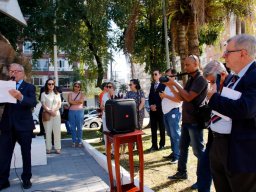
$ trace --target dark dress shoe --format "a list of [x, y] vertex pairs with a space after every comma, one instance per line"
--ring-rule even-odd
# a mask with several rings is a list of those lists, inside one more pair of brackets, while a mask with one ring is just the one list
[[164, 157], [162, 158], [169, 159], [171, 160], [173, 157], [173, 153], [170, 154], [166, 156], [162, 156]]
[[195, 190], [198, 189], [198, 186], [197, 182], [195, 183], [191, 186], [191, 189]]
[[9, 181], [6, 182], [0, 185], [0, 191], [9, 187], [10, 187], [10, 185]]
[[187, 173], [182, 172], [178, 172], [172, 176], [168, 176], [168, 179], [175, 180], [186, 180], [188, 178]]
[[31, 188], [32, 184], [30, 180], [26, 180], [28, 181], [23, 181], [23, 184], [22, 185], [24, 189], [28, 189]]
[[150, 152], [157, 151], [159, 149], [156, 147], [152, 146], [149, 150]]
[[160, 150], [164, 149], [164, 146], [160, 146], [159, 149]]

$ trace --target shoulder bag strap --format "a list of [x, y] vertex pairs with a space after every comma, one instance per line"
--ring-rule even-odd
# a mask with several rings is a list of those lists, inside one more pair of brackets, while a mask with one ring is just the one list
[[[80, 93], [81, 92], [79, 92], [74, 99], [74, 102], [78, 96]], [[68, 109], [72, 106], [70, 105]]]

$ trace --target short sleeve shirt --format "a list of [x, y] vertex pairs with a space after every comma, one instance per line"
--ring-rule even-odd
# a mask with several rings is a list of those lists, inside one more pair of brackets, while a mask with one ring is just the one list
[[199, 94], [198, 95], [197, 97], [196, 97], [191, 101], [190, 102], [184, 101], [182, 107], [182, 123], [197, 123], [197, 119], [196, 121], [194, 110], [195, 112], [195, 106], [199, 106], [204, 100], [206, 98], [207, 92], [207, 88], [208, 84], [205, 78], [198, 72], [195, 76], [195, 77], [190, 76], [184, 88], [187, 92], [192, 91]]

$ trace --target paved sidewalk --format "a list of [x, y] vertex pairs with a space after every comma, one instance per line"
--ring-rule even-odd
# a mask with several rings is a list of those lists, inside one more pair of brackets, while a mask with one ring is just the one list
[[[33, 184], [32, 188], [28, 190], [22, 190], [21, 188], [19, 179], [17, 177], [14, 169], [11, 170], [10, 181], [11, 187], [2, 192], [23, 192], [21, 191], [30, 192], [34, 191], [41, 192], [46, 191], [50, 192], [51, 191], [62, 192], [66, 191], [79, 192], [105, 192], [109, 190], [108, 182], [109, 184], [108, 174], [88, 153], [84, 148], [71, 148], [71, 140], [62, 140], [62, 151], [61, 155], [53, 154], [47, 155], [47, 165], [41, 166], [32, 166], [32, 173], [33, 175], [31, 180]], [[16, 169], [19, 178], [23, 169]]]

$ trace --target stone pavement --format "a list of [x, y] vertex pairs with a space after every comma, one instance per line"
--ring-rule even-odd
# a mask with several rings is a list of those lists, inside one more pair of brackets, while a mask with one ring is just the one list
[[54, 154], [47, 155], [47, 165], [39, 166], [32, 166], [32, 173], [33, 175], [31, 180], [33, 184], [31, 189], [25, 190], [21, 188], [20, 182], [17, 176], [21, 177], [22, 169], [16, 169], [11, 169], [10, 178], [9, 178], [11, 186], [2, 192], [34, 192], [32, 191], [42, 192], [46, 191], [49, 192], [53, 191], [58, 192], [70, 191], [75, 192], [104, 192], [109, 191], [109, 183], [108, 174], [91, 156], [84, 148], [71, 148], [71, 140], [62, 140], [62, 152], [60, 155]]

